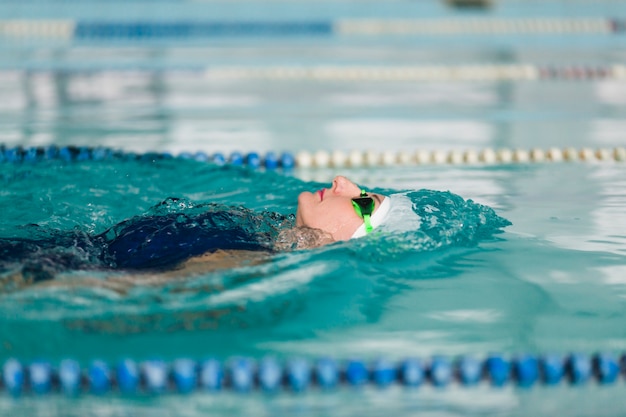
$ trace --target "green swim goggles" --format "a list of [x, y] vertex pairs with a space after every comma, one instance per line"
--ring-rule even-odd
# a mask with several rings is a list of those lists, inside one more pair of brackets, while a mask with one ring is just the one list
[[375, 203], [373, 198], [367, 194], [365, 190], [361, 190], [360, 196], [352, 198], [352, 204], [356, 213], [360, 217], [364, 220], [366, 234], [371, 232], [373, 229], [373, 227], [370, 220], [375, 208]]

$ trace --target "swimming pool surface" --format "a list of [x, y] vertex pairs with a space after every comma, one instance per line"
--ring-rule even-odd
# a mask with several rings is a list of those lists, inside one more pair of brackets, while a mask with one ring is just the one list
[[[626, 348], [626, 166], [623, 162], [474, 164], [421, 164], [350, 168], [299, 168], [291, 172], [254, 170], [180, 159], [153, 161], [123, 159], [99, 161], [0, 162], [0, 237], [33, 237], [57, 230], [99, 233], [118, 222], [144, 213], [171, 196], [191, 204], [213, 202], [294, 214], [298, 192], [324, 187], [339, 173], [382, 193], [410, 192], [415, 202], [438, 201], [444, 208], [431, 232], [415, 231], [380, 240], [366, 239], [273, 256], [269, 262], [239, 268], [174, 277], [166, 282], [131, 283], [115, 289], [94, 284], [108, 278], [127, 279], [127, 274], [84, 270], [64, 272], [53, 286], [14, 286], [3, 270], [0, 297], [0, 358], [106, 360], [216, 356], [289, 357], [388, 358], [530, 353], [625, 352]], [[0, 142], [7, 146], [100, 146], [132, 152], [225, 152], [393, 150], [612, 148], [626, 144], [626, 81], [617, 68], [625, 61], [623, 33], [521, 33], [515, 30], [502, 34], [414, 34], [368, 36], [340, 33], [289, 36], [233, 36], [154, 39], [14, 39], [5, 35], [0, 41]], [[434, 388], [340, 389], [335, 392], [171, 395], [133, 398], [110, 396], [0, 398], [0, 413], [7, 415], [181, 415], [381, 415], [624, 415], [623, 381], [618, 384], [521, 388], [492, 386]], [[157, 22], [324, 21], [409, 18], [424, 19], [603, 18], [624, 19], [625, 2], [539, 2], [501, 1], [490, 11], [456, 11], [437, 2], [273, 2], [269, 4], [159, 1], [147, 15], [145, 2], [131, 2], [123, 19], [115, 2], [91, 8], [75, 2], [8, 2], [0, 6], [2, 19], [67, 19], [78, 22]], [[473, 78], [455, 76], [449, 69], [469, 65], [525, 65], [553, 78], [496, 78], [491, 71]], [[435, 66], [441, 69], [410, 77], [372, 71], [387, 68], [421, 69]], [[593, 76], [567, 76], [567, 69], [607, 68]], [[491, 232], [482, 235], [474, 226], [479, 223]], [[325, 68], [326, 79], [310, 75]]]

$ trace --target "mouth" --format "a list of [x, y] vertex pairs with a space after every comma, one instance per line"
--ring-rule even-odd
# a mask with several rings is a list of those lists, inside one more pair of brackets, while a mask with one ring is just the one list
[[319, 190], [318, 192], [320, 196], [320, 201], [323, 201], [324, 195], [325, 190], [323, 189]]

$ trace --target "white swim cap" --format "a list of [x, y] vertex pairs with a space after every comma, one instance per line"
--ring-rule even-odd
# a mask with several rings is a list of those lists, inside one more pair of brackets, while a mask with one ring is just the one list
[[[375, 229], [379, 227], [385, 231], [396, 232], [411, 230], [419, 230], [421, 223], [421, 217], [413, 210], [413, 203], [410, 198], [403, 194], [393, 194], [393, 195], [385, 197], [381, 204], [371, 217], [370, 222]], [[358, 238], [366, 235], [365, 228], [365, 224], [362, 224], [354, 233], [351, 238]]]

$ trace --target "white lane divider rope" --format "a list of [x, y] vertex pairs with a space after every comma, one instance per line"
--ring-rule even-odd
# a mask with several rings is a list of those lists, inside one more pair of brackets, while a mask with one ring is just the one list
[[321, 150], [315, 152], [301, 151], [295, 155], [296, 167], [303, 168], [313, 168], [379, 166], [408, 165], [437, 165], [510, 164], [570, 162], [626, 162], [626, 147], [617, 147], [612, 149], [602, 148], [582, 148], [578, 149], [569, 147], [562, 149], [556, 147], [547, 149], [534, 148], [529, 150], [521, 149], [497, 149], [467, 150], [463, 151], [455, 150], [445, 151], [441, 150], [391, 151], [359, 151], [355, 150], [347, 152], [337, 150], [329, 152]]

